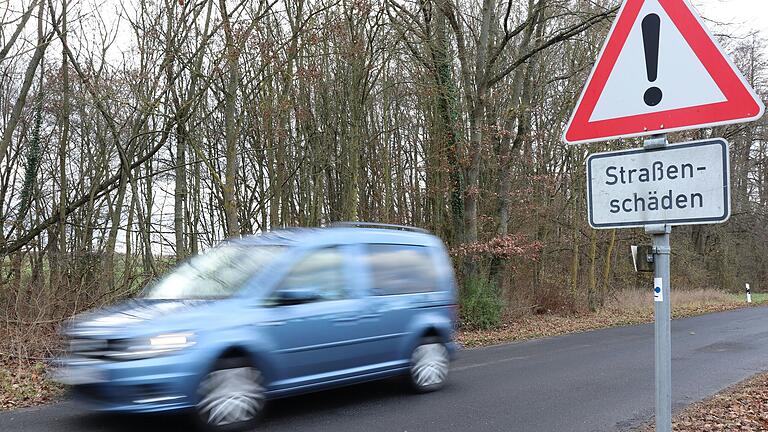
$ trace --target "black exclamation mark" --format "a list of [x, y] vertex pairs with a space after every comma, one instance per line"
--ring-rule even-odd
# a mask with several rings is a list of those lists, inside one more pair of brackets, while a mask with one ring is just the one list
[[[642, 28], [646, 68], [648, 81], [652, 83], [656, 81], [658, 74], [660, 30], [660, 17], [656, 14], [649, 14], [642, 20]], [[649, 106], [656, 106], [661, 102], [663, 94], [660, 88], [654, 86], [647, 89], [644, 95], [644, 101]]]

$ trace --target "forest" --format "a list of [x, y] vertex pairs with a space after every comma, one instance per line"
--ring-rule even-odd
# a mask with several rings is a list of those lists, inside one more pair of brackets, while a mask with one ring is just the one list
[[[459, 277], [466, 326], [494, 326], [500, 314], [595, 311], [620, 290], [646, 290], [650, 279], [633, 271], [629, 245], [651, 243], [643, 229], [592, 230], [587, 222], [585, 161], [589, 153], [642, 146], [639, 139], [575, 146], [562, 143], [563, 131], [619, 7], [615, 0], [121, 0], [3, 0], [0, 9], [0, 321], [18, 324], [57, 323], [76, 313], [131, 296], [176, 263], [228, 239], [285, 227], [324, 226], [336, 221], [370, 221], [418, 226], [430, 230], [448, 244]], [[738, 293], [750, 282], [753, 292], [768, 289], [768, 153], [765, 121], [669, 134], [671, 143], [720, 136], [730, 142], [733, 216], [726, 224], [677, 227], [673, 230], [672, 290], [709, 288]], [[766, 44], [758, 35], [727, 27], [716, 36], [758, 94], [766, 95]]]

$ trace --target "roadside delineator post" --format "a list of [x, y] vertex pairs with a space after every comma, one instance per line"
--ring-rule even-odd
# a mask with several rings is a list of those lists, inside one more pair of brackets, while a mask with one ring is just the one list
[[747, 282], [746, 287], [746, 293], [747, 303], [752, 303], [751, 291], [750, 290], [750, 286]]

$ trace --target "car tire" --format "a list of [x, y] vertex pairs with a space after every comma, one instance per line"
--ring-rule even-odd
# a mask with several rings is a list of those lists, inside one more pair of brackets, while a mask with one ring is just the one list
[[219, 432], [230, 432], [250, 430], [256, 427], [261, 417], [265, 403], [265, 390], [263, 374], [245, 358], [225, 358], [217, 361], [213, 368], [205, 376], [201, 381], [197, 392], [199, 399], [195, 407], [196, 417], [203, 430]]
[[448, 374], [450, 360], [448, 350], [444, 343], [438, 338], [424, 338], [420, 342], [414, 349], [410, 357], [409, 380], [412, 388], [419, 393], [425, 393], [435, 391], [441, 389], [445, 384]]

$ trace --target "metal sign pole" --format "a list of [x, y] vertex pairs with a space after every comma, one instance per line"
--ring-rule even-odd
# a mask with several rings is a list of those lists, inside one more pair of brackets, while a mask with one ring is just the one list
[[656, 389], [655, 405], [656, 413], [656, 432], [671, 432], [671, 329], [670, 284], [670, 240], [671, 226], [667, 225], [646, 227], [646, 233], [651, 234], [653, 239], [654, 273], [654, 290], [658, 291], [655, 296], [655, 367]]
[[[671, 310], [670, 283], [670, 243], [671, 225], [650, 225], [645, 227], [646, 233], [652, 236], [653, 241], [654, 273], [655, 351], [655, 374], [656, 384], [655, 407], [656, 432], [671, 432], [672, 428], [671, 411]], [[659, 135], [645, 141], [644, 148], [648, 150], [667, 146], [667, 140], [666, 135]]]

